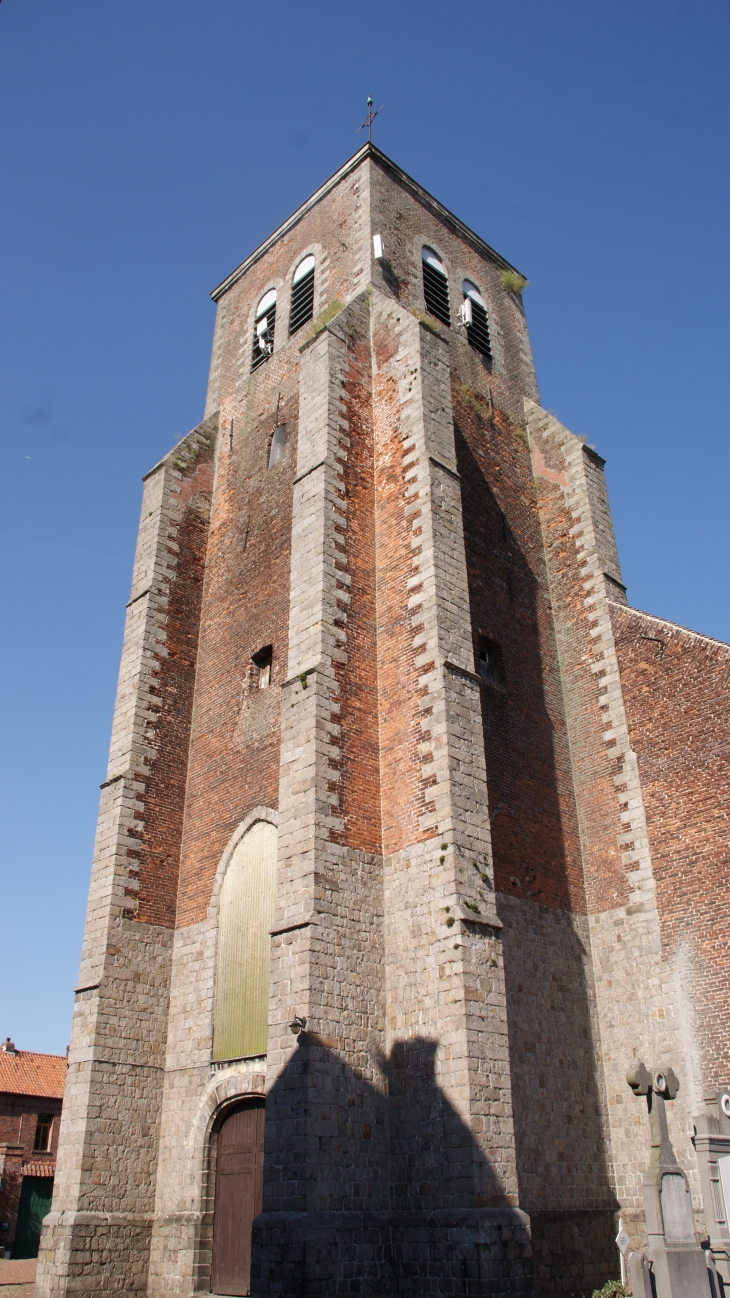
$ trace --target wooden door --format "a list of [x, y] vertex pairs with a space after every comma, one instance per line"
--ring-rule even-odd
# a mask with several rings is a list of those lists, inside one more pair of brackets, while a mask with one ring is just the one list
[[51, 1210], [53, 1183], [53, 1177], [23, 1177], [17, 1219], [15, 1239], [11, 1251], [12, 1257], [16, 1259], [26, 1259], [38, 1257], [42, 1220]]
[[226, 1118], [218, 1132], [214, 1216], [213, 1259], [211, 1278], [211, 1292], [222, 1295], [250, 1295], [251, 1231], [253, 1218], [261, 1211], [263, 1176], [264, 1121], [265, 1112], [263, 1099], [248, 1100]]

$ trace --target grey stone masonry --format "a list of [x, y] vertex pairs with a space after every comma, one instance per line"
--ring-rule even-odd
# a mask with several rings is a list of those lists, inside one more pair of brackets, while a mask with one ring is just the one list
[[517, 1203], [503, 972], [493, 881], [478, 679], [475, 674], [467, 588], [459, 478], [456, 471], [448, 347], [443, 339], [378, 293], [373, 294], [374, 327], [386, 328], [398, 342], [387, 365], [379, 367], [376, 384], [397, 384], [402, 466], [412, 530], [412, 574], [408, 580], [423, 740], [419, 748], [430, 801], [419, 819], [428, 840], [412, 844], [385, 859], [387, 1045], [390, 1051], [401, 1041], [421, 1038], [439, 1043], [434, 1062], [439, 1086], [475, 1142], [462, 1148], [472, 1166], [464, 1171], [464, 1188], [475, 1177], [471, 1192], [482, 1205]]
[[99, 1267], [112, 1258], [104, 1291], [145, 1294], [162, 1087], [173, 932], [170, 928], [136, 922], [131, 917], [137, 885], [139, 830], [145, 818], [145, 776], [157, 753], [154, 704], [158, 664], [166, 653], [166, 608], [176, 569], [176, 540], [182, 480], [201, 448], [216, 436], [216, 419], [196, 427], [146, 478], [121, 661], [107, 776], [102, 788], [79, 982], [77, 989], [52, 1210], [43, 1228], [36, 1289], [37, 1295], [56, 1295], [96, 1287]]
[[[569, 732], [589, 911], [589, 927], [600, 1038], [600, 1060], [607, 1099], [608, 1121], [607, 1143], [614, 1191], [637, 1247], [646, 1244], [638, 1151], [648, 1140], [647, 1117], [636, 1104], [630, 1109], [625, 1080], [626, 1065], [645, 1055], [661, 1063], [673, 1058], [689, 1082], [675, 1102], [673, 1139], [681, 1165], [688, 1174], [699, 1209], [696, 1163], [691, 1143], [693, 1102], [692, 1061], [699, 1056], [692, 1042], [692, 1023], [679, 970], [663, 959], [645, 810], [636, 757], [631, 748], [608, 604], [610, 600], [625, 600], [600, 458], [549, 414], [529, 400], [525, 404], [535, 475], [558, 485], [569, 522], [566, 550], [561, 550], [548, 530], [545, 547]], [[608, 862], [615, 875], [614, 891], [610, 893]], [[625, 890], [625, 901], [607, 904]]]
[[[353, 303], [302, 351], [298, 459], [293, 512], [289, 679], [282, 692], [278, 910], [273, 930], [264, 1212], [255, 1225], [252, 1293], [284, 1295], [329, 1276], [327, 1293], [345, 1293], [351, 1266], [363, 1276], [359, 1293], [390, 1293], [394, 1272], [421, 1294], [442, 1292], [445, 1259], [457, 1243], [466, 1267], [478, 1257], [495, 1294], [529, 1289], [529, 1223], [517, 1207], [502, 961], [492, 879], [483, 746], [470, 631], [458, 474], [455, 465], [447, 344], [375, 290], [369, 301], [373, 332], [385, 326], [396, 341], [391, 366], [378, 371], [374, 383], [397, 384], [404, 498], [414, 537], [402, 612], [411, 622], [415, 685], [423, 715], [420, 757], [429, 788], [416, 842], [386, 859], [339, 845], [338, 690], [335, 664], [348, 661], [348, 571], [336, 545], [336, 527], [347, 527], [348, 502], [339, 477], [351, 444], [343, 407], [347, 352], [367, 323], [367, 301]], [[375, 417], [373, 435], [376, 467], [392, 428]], [[306, 1032], [292, 1038], [287, 1020], [295, 1014], [306, 1018]], [[283, 1261], [303, 1249], [299, 1270]]]

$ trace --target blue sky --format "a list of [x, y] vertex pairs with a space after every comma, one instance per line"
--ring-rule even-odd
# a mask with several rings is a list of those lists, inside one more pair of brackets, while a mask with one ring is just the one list
[[730, 11], [725, 0], [598, 5], [570, 0], [436, 4], [428, 0], [364, 4], [231, 0], [128, 0], [122, 5], [89, 0], [2, 0], [0, 7], [0, 304], [0, 414], [5, 632], [2, 638], [2, 1012], [0, 1028], [22, 1048], [62, 1052], [68, 1040], [100, 781], [104, 772], [143, 473], [202, 417], [214, 312], [209, 291], [356, 149], [368, 93], [385, 106], [373, 133], [379, 146], [529, 277], [526, 304], [543, 404], [605, 455], [614, 518], [630, 603], [716, 637], [730, 640], [728, 601], [728, 128]]

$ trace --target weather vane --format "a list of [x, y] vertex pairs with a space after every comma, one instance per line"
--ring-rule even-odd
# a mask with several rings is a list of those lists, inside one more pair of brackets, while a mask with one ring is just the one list
[[368, 110], [368, 114], [364, 122], [356, 129], [356, 134], [367, 127], [369, 142], [372, 142], [372, 124], [375, 118], [384, 107], [382, 104], [375, 112], [372, 111], [373, 99], [369, 96], [367, 100]]

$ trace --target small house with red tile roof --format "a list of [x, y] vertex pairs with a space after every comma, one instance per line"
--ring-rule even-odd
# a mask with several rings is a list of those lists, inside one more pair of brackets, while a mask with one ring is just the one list
[[67, 1067], [66, 1057], [62, 1056], [18, 1050], [9, 1037], [0, 1046], [0, 1256], [25, 1258], [37, 1256], [42, 1218], [50, 1211], [61, 1113]]

